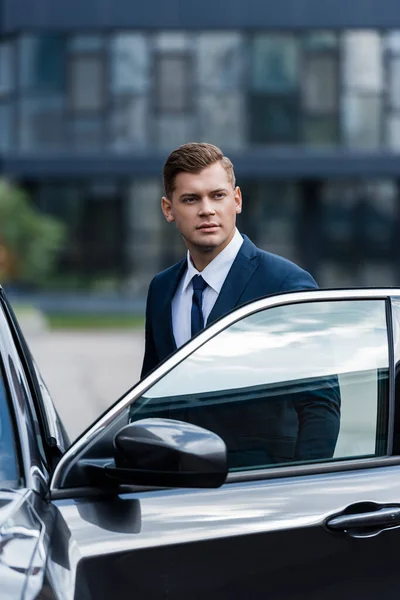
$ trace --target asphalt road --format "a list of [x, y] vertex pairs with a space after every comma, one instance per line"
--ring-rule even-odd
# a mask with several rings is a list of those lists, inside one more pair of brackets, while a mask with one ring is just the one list
[[122, 395], [138, 381], [142, 362], [144, 346], [144, 334], [143, 330], [74, 332], [25, 330], [25, 336], [66, 428], [71, 438], [75, 438]]

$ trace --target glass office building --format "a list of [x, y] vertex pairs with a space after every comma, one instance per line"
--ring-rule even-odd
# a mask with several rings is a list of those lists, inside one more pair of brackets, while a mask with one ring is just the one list
[[211, 1], [202, 2], [202, 12], [167, 10], [162, 0], [154, 0], [134, 11], [126, 0], [104, 2], [88, 0], [84, 7], [57, 6], [38, 0], [3, 0], [0, 30], [0, 175], [9, 176], [25, 187], [39, 208], [64, 220], [68, 234], [58, 270], [62, 275], [80, 274], [83, 280], [111, 277], [141, 295], [153, 274], [182, 256], [183, 246], [175, 232], [165, 224], [159, 208], [162, 164], [170, 150], [187, 141], [208, 141], [219, 145], [233, 161], [244, 198], [244, 209], [239, 225], [260, 247], [285, 255], [311, 270], [323, 286], [400, 284], [399, 248], [400, 110], [400, 20], [395, 1], [380, 2], [380, 12], [365, 0], [353, 7], [341, 0], [336, 1], [334, 10], [323, 11], [315, 0], [282, 1], [278, 6], [252, 5], [251, 12], [238, 0], [222, 3], [217, 15]]

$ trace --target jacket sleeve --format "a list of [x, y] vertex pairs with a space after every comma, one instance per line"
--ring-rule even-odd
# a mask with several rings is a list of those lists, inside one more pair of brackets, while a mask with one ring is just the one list
[[317, 389], [304, 392], [295, 396], [293, 404], [298, 416], [298, 432], [294, 460], [299, 461], [332, 458], [334, 453], [340, 427], [341, 397], [338, 376], [323, 377], [319, 384]]
[[318, 289], [318, 285], [312, 276], [308, 272], [301, 269], [297, 269], [295, 273], [291, 272], [283, 281], [280, 287], [279, 292], [295, 291]]
[[[298, 431], [295, 455], [295, 460], [300, 461], [329, 458], [333, 456], [339, 432], [340, 426], [341, 399], [339, 382], [337, 376], [323, 378], [316, 389], [297, 394], [293, 398], [293, 403], [298, 419]], [[294, 273], [292, 272], [283, 280], [280, 291], [309, 290], [318, 289], [318, 285], [310, 274], [300, 268]]]
[[153, 322], [152, 324], [153, 317], [151, 305], [152, 305], [153, 285], [154, 279], [150, 284], [147, 297], [146, 308], [145, 337], [145, 349], [143, 363], [141, 373], [141, 380], [160, 363], [154, 342], [153, 327]]

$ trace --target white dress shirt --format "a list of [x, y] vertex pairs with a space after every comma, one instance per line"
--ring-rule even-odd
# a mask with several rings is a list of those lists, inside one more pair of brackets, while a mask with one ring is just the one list
[[173, 334], [178, 348], [191, 338], [191, 314], [193, 289], [192, 280], [194, 276], [200, 274], [207, 284], [202, 296], [202, 310], [205, 325], [216, 301], [223, 284], [244, 240], [236, 228], [234, 236], [229, 244], [200, 272], [195, 268], [191, 260], [189, 250], [187, 254], [187, 269], [180, 282], [172, 301], [172, 316]]

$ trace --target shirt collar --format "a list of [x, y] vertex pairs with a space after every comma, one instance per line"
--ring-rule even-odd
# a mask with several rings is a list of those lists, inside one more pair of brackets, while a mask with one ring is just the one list
[[201, 273], [196, 269], [191, 260], [189, 250], [187, 253], [187, 268], [183, 284], [182, 292], [185, 292], [195, 275], [201, 275], [206, 282], [215, 292], [219, 293], [226, 277], [238, 253], [244, 240], [236, 228], [234, 236], [230, 242], [205, 268]]

